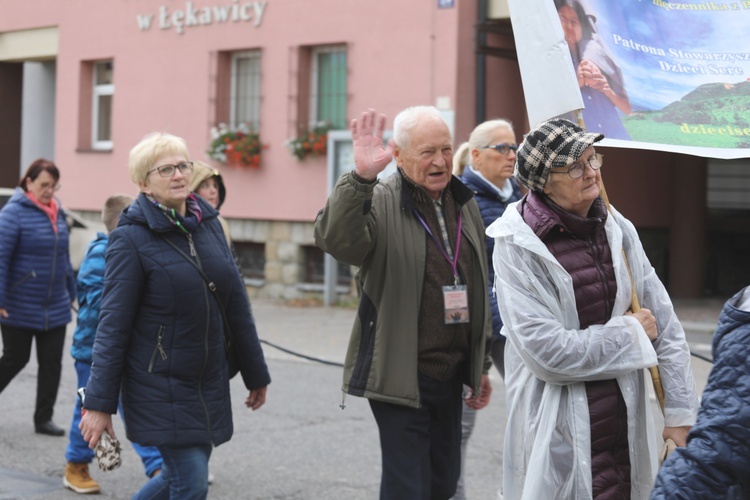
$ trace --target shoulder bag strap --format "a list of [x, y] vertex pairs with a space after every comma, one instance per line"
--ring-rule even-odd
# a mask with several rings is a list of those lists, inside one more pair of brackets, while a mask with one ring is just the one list
[[214, 282], [209, 279], [198, 263], [182, 250], [173, 242], [164, 235], [160, 233], [160, 237], [176, 250], [181, 255], [189, 262], [193, 265], [203, 279], [208, 289], [212, 292], [220, 310], [226, 334], [226, 339], [230, 348], [233, 341], [233, 334], [229, 325], [224, 305], [218, 294], [217, 288]]

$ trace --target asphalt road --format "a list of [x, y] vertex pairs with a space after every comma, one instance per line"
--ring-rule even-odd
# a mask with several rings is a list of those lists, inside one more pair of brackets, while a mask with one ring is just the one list
[[[232, 381], [235, 433], [230, 442], [215, 449], [209, 465], [216, 480], [209, 490], [209, 497], [217, 499], [347, 499], [377, 499], [379, 486], [380, 456], [377, 429], [366, 400], [347, 396], [345, 410], [341, 409], [341, 368], [303, 359], [264, 345], [273, 380], [266, 405], [256, 413], [245, 409], [242, 403], [246, 394], [239, 377]], [[34, 434], [32, 421], [36, 382], [36, 360], [32, 360], [0, 396], [0, 499], [71, 499], [79, 497], [62, 486], [67, 437], [51, 437]], [[341, 363], [345, 352], [354, 311], [350, 309], [317, 307], [290, 307], [256, 299], [253, 306], [261, 338], [312, 357]], [[502, 436], [505, 426], [504, 390], [499, 376], [493, 371], [493, 395], [491, 404], [480, 412], [468, 452], [466, 476], [469, 499], [494, 499], [502, 481]], [[123, 465], [114, 471], [101, 472], [92, 464], [92, 474], [102, 487], [101, 497], [129, 499], [146, 479], [139, 459], [127, 441], [120, 419], [115, 420], [116, 431], [124, 445]], [[54, 419], [58, 425], [69, 427], [75, 398], [76, 383], [73, 362], [66, 348], [62, 379]], [[710, 324], [694, 323], [689, 330], [691, 348], [706, 355], [710, 337]], [[699, 389], [704, 385], [711, 364], [695, 359], [694, 370]], [[68, 346], [72, 333], [72, 325], [68, 333]]]

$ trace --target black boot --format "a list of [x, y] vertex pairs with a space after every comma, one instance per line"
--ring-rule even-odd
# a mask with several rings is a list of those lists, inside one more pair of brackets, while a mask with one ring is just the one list
[[63, 436], [65, 432], [62, 428], [58, 427], [50, 420], [39, 424], [35, 424], [35, 432], [39, 434], [44, 434], [52, 436]]

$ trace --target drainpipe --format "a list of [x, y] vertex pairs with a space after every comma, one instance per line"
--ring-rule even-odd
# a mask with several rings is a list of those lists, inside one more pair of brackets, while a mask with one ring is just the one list
[[476, 56], [476, 73], [475, 96], [475, 106], [476, 124], [486, 121], [486, 56], [483, 51], [486, 46], [487, 36], [484, 26], [487, 20], [487, 0], [478, 0], [477, 26], [475, 30], [476, 42], [475, 50]]

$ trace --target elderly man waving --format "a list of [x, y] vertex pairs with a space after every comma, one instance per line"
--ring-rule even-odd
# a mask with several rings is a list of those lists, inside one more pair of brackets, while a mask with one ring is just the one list
[[[359, 307], [345, 361], [343, 392], [368, 398], [380, 435], [382, 458], [381, 499], [448, 499], [454, 494], [460, 471], [462, 385], [473, 388], [466, 402], [478, 410], [489, 403], [491, 388], [487, 374], [491, 363], [484, 349], [492, 331], [488, 302], [484, 226], [471, 191], [451, 175], [452, 139], [447, 125], [435, 107], [422, 106], [405, 109], [394, 119], [394, 140], [384, 148], [382, 138], [386, 116], [370, 110], [351, 122], [356, 169], [342, 176], [315, 222], [315, 243], [338, 260], [359, 267], [357, 280], [360, 291]], [[395, 156], [399, 172], [379, 182], [377, 176]]]

